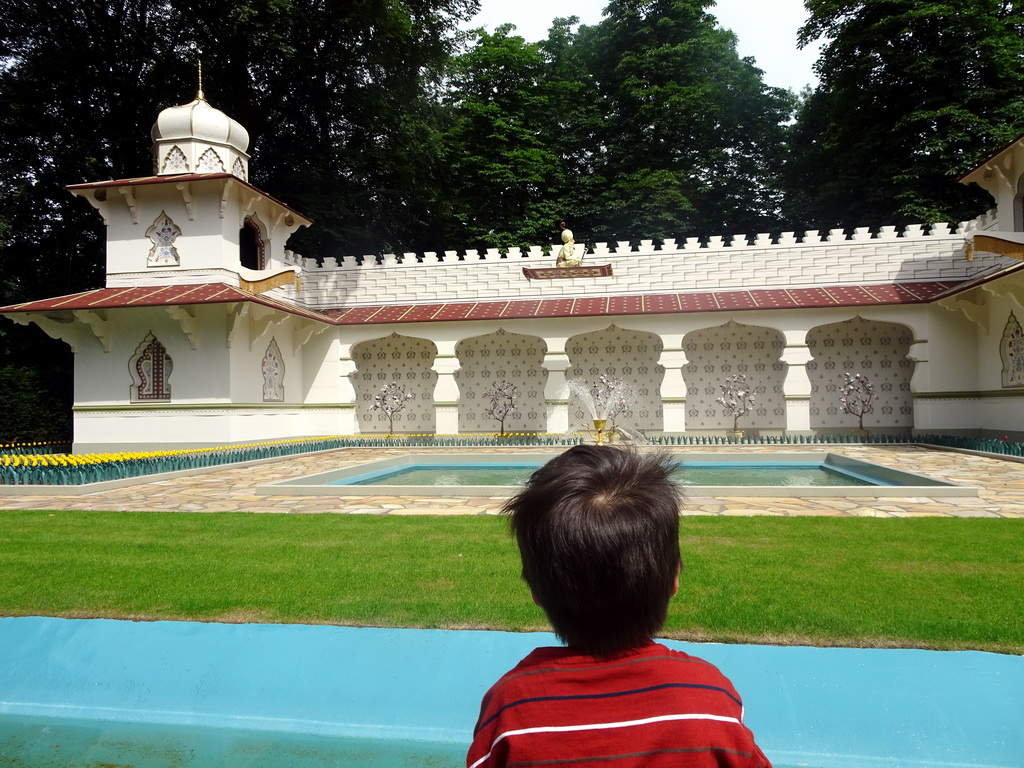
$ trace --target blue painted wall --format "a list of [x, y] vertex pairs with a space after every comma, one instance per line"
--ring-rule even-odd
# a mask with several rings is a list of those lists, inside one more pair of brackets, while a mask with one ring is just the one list
[[[84, 621], [29, 617], [0, 619], [0, 713], [283, 731], [368, 738], [467, 743], [482, 694], [494, 680], [535, 646], [556, 643], [551, 634], [370, 629], [296, 625], [237, 625], [165, 622]], [[745, 700], [748, 724], [773, 763], [822, 768], [964, 768], [1023, 768], [1024, 760], [1024, 658], [983, 653], [688, 644], [666, 643], [716, 663], [733, 681]]]

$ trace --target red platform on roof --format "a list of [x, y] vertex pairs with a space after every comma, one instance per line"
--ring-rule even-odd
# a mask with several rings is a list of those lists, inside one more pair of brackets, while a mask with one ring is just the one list
[[523, 267], [522, 271], [527, 280], [539, 279], [549, 280], [554, 279], [608, 277], [613, 275], [611, 264], [603, 265], [583, 265], [571, 267], [561, 266], [546, 268], [531, 268]]

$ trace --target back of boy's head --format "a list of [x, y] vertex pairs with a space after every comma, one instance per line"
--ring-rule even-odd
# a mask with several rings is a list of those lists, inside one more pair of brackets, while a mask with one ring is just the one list
[[647, 643], [663, 626], [681, 562], [678, 541], [680, 496], [678, 487], [670, 478], [671, 464], [664, 454], [643, 454], [623, 449], [584, 445], [571, 448], [535, 472], [518, 495], [504, 505], [522, 556], [523, 576], [558, 635], [567, 644], [583, 652], [599, 656], [613, 655]]

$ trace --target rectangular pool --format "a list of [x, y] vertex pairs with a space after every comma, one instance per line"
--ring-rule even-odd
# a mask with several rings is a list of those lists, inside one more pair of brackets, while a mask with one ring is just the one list
[[[832, 453], [786, 453], [764, 454], [715, 453], [699, 454], [677, 454], [677, 479], [687, 496], [776, 496], [795, 497], [822, 496], [977, 496], [977, 489], [953, 484]], [[552, 454], [436, 454], [398, 456], [257, 487], [257, 493], [276, 495], [323, 495], [356, 496], [372, 495], [419, 496], [511, 496], [535, 469], [551, 458]]]

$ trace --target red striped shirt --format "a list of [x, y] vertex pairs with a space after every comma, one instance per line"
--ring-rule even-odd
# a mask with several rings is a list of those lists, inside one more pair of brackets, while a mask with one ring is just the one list
[[656, 768], [661, 766], [771, 768], [770, 763], [755, 743], [752, 734], [743, 723], [743, 703], [728, 679], [715, 667], [701, 659], [652, 643], [606, 660], [580, 654], [568, 648], [538, 648], [505, 675], [485, 695], [466, 764], [471, 768], [497, 768], [501, 766], [602, 765], [617, 768]]

